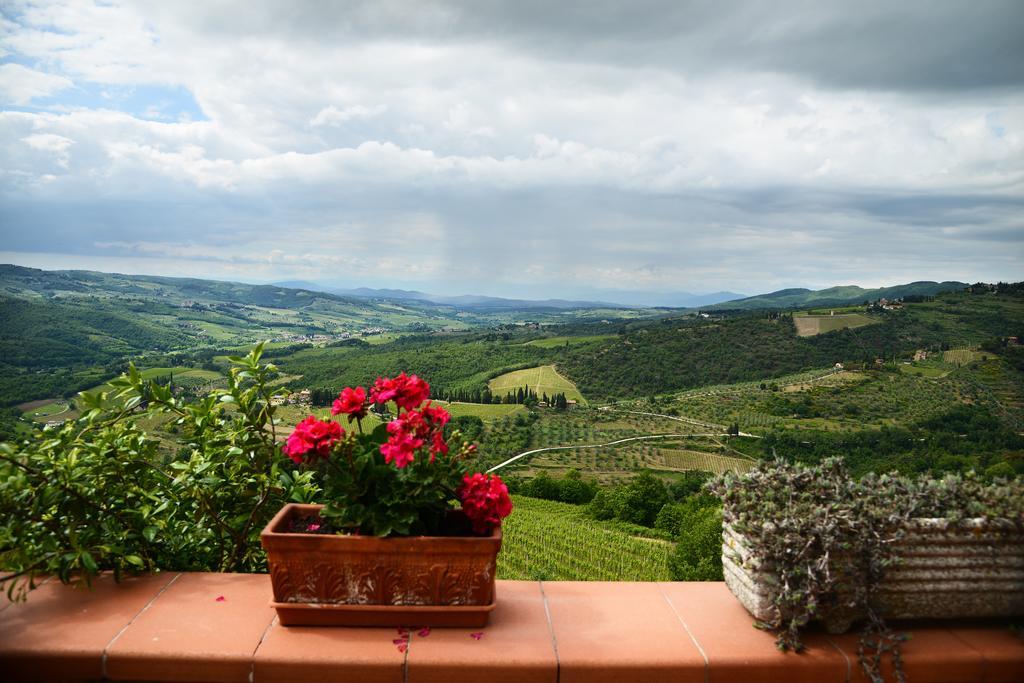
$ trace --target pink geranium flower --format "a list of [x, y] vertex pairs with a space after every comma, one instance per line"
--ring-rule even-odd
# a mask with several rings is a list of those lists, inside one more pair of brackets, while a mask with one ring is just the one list
[[326, 459], [330, 454], [330, 450], [336, 442], [344, 437], [345, 433], [339, 424], [333, 421], [321, 421], [311, 415], [298, 424], [283, 446], [283, 452], [287, 455], [297, 464], [302, 463], [304, 459], [313, 456]]
[[367, 397], [366, 390], [362, 387], [353, 388], [347, 387], [340, 392], [338, 397], [333, 403], [331, 411], [332, 415], [347, 414], [349, 423], [356, 419], [361, 419], [367, 415], [368, 411], [368, 406], [366, 402]]
[[403, 372], [394, 378], [378, 377], [371, 390], [370, 400], [379, 405], [393, 400], [400, 408], [409, 411], [418, 407], [430, 397], [430, 388], [428, 383], [415, 375], [408, 376]]
[[462, 484], [457, 492], [465, 515], [471, 521], [475, 531], [482, 534], [490, 532], [495, 526], [499, 525], [502, 519], [512, 512], [512, 502], [506, 486], [499, 476], [478, 473], [465, 475]]
[[422, 446], [424, 442], [405, 432], [399, 432], [390, 436], [387, 442], [380, 446], [380, 451], [388, 464], [394, 463], [397, 468], [402, 469], [415, 460], [415, 451]]

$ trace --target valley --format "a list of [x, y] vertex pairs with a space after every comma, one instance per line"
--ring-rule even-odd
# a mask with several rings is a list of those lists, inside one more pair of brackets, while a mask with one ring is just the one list
[[[6, 407], [0, 418], [3, 439], [16, 440], [82, 415], [77, 390], [111, 391], [107, 383], [133, 361], [146, 381], [164, 384], [183, 401], [194, 401], [224, 384], [231, 356], [243, 353], [257, 340], [265, 342], [263, 357], [277, 367], [272, 383], [292, 393], [275, 409], [279, 439], [308, 414], [330, 420], [330, 403], [342, 386], [368, 386], [377, 377], [412, 371], [431, 382], [433, 400], [452, 414], [452, 427], [479, 445], [479, 467], [499, 473], [516, 493], [517, 509], [507, 522], [507, 547], [498, 571], [505, 578], [658, 580], [673, 576], [715, 576], [715, 572], [672, 544], [682, 519], [705, 519], [714, 506], [698, 493], [705, 477], [751, 469], [760, 459], [780, 455], [810, 463], [840, 452], [855, 473], [896, 470], [906, 473], [979, 471], [985, 476], [1024, 474], [1024, 353], [1015, 341], [1024, 331], [1024, 295], [1019, 284], [920, 296], [886, 308], [873, 303], [822, 308], [713, 311], [645, 309], [461, 311], [422, 301], [378, 301], [283, 288], [93, 274], [60, 275], [6, 270], [5, 319], [0, 385]], [[181, 457], [179, 436], [169, 420], [151, 417], [137, 422], [152, 435], [165, 463]], [[638, 512], [636, 486], [665, 509]], [[363, 427], [373, 430], [382, 420], [371, 412]], [[579, 551], [580, 538], [594, 547]]]

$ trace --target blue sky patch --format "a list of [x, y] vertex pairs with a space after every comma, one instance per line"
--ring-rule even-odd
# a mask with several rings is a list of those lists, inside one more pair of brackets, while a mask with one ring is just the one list
[[[5, 107], [9, 109], [24, 111], [40, 111], [69, 108], [102, 109], [121, 111], [142, 119], [169, 122], [188, 120], [197, 121], [208, 120], [191, 92], [185, 87], [173, 85], [132, 85], [128, 86], [79, 82], [51, 96], [34, 98], [28, 105]], [[2, 63], [17, 63], [30, 68], [41, 70], [30, 61], [10, 55], [3, 59]]]

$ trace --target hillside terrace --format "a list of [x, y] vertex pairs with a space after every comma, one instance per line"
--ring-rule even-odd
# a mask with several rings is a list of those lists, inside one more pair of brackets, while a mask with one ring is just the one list
[[[814, 632], [806, 638], [807, 650], [800, 654], [778, 652], [771, 634], [752, 628], [750, 617], [722, 582], [633, 583], [498, 581], [498, 603], [486, 628], [420, 630], [413, 623], [407, 636], [392, 628], [282, 627], [269, 605], [271, 594], [268, 575], [165, 572], [116, 583], [106, 574], [85, 591], [48, 579], [23, 603], [0, 603], [0, 678], [6, 681], [92, 681], [307, 682], [320, 681], [411, 682], [485, 680], [489, 683], [579, 681], [724, 683], [862, 681], [855, 632], [837, 637]], [[957, 622], [899, 623], [898, 628], [913, 635], [903, 646], [904, 666], [909, 683], [1019, 682], [1024, 679], [1024, 641], [1003, 623]]]

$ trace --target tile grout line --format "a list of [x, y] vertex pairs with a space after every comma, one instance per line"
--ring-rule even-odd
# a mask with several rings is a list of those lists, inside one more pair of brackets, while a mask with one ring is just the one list
[[250, 683], [254, 683], [255, 677], [255, 658], [256, 654], [270, 630], [278, 621], [278, 617], [275, 613], [275, 615], [263, 632], [256, 646], [253, 651], [248, 681]]
[[845, 679], [847, 683], [852, 682], [852, 664], [850, 659], [843, 649], [837, 645], [830, 636], [825, 636], [825, 640], [837, 651], [841, 654], [846, 664], [847, 670]]
[[709, 667], [709, 660], [704, 650], [690, 629], [685, 621], [676, 609], [672, 602], [665, 593], [660, 582], [657, 585], [659, 592], [677, 618], [692, 641], [702, 656], [704, 663], [704, 682], [708, 683], [710, 674]]
[[939, 622], [946, 631], [956, 640], [963, 644], [966, 648], [975, 652], [978, 656], [982, 665], [982, 677], [978, 680], [986, 680], [989, 667], [989, 661], [983, 652], [972, 645], [963, 638], [959, 636], [949, 624], [947, 620], [943, 620]]
[[107, 668], [108, 651], [118, 639], [134, 622], [141, 615], [174, 583], [182, 576], [182, 573], [178, 573], [169, 581], [148, 601], [144, 607], [129, 620], [108, 643], [104, 648], [101, 657], [101, 675], [103, 679], [108, 679]]
[[556, 681], [560, 680], [560, 659], [558, 654], [557, 639], [554, 629], [547, 597], [544, 590], [543, 581], [538, 581], [538, 586], [542, 596], [542, 600], [551, 638], [554, 653], [556, 660]]

